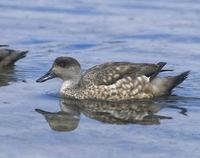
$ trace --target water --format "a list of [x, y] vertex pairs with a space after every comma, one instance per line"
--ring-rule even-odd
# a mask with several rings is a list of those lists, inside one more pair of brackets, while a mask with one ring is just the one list
[[[7, 44], [16, 49], [23, 50], [29, 50], [27, 57], [16, 64], [14, 73], [9, 74], [9, 80], [1, 84], [0, 107], [0, 157], [41, 158], [45, 157], [52, 158], [58, 157], [62, 158], [105, 157], [125, 158], [139, 157], [143, 158], [160, 157], [164, 158], [175, 157], [200, 157], [199, 146], [200, 133], [199, 118], [200, 109], [199, 105], [200, 101], [199, 97], [200, 91], [199, 85], [200, 33], [200, 19], [199, 15], [200, 9], [200, 2], [194, 0], [188, 1], [169, 0], [141, 1], [120, 1], [92, 0], [65, 1], [47, 0], [33, 1], [17, 0], [13, 1], [1, 0], [0, 5], [0, 44]], [[57, 96], [61, 81], [56, 79], [39, 85], [34, 81], [46, 72], [55, 58], [62, 55], [66, 55], [78, 58], [84, 70], [94, 65], [108, 61], [127, 61], [156, 63], [160, 61], [168, 62], [167, 68], [176, 70], [171, 74], [176, 74], [186, 70], [192, 70], [191, 75], [174, 93], [180, 97], [174, 97], [164, 100], [149, 103], [123, 104], [125, 110], [120, 111], [117, 106], [102, 102], [98, 107], [110, 107], [106, 109], [97, 108], [96, 103], [82, 103], [84, 104], [70, 103], [61, 104]], [[46, 113], [53, 123], [49, 124], [44, 117]], [[64, 115], [62, 111], [67, 111]]]

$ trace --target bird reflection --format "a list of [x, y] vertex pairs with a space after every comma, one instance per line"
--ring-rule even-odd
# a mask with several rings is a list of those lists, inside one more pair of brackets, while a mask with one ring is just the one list
[[43, 115], [51, 128], [52, 129], [56, 131], [71, 131], [77, 128], [80, 118], [80, 114], [78, 106], [68, 105], [66, 103], [65, 108], [58, 112], [48, 112], [40, 109], [36, 109], [37, 112]]
[[[39, 109], [36, 109], [37, 112], [43, 115], [51, 128], [56, 131], [71, 131], [77, 128], [80, 120], [80, 115], [81, 113], [90, 118], [100, 121], [104, 123], [115, 124], [132, 124], [149, 125], [153, 125], [160, 124], [160, 121], [166, 119], [173, 119], [169, 116], [163, 116], [155, 114], [162, 109], [167, 107], [169, 105], [160, 104], [155, 101], [138, 101], [116, 102], [101, 101], [87, 100], [82, 100], [60, 99], [60, 107], [61, 111], [57, 112], [50, 112]], [[168, 107], [172, 108], [178, 109], [186, 113], [186, 109], [170, 106]]]

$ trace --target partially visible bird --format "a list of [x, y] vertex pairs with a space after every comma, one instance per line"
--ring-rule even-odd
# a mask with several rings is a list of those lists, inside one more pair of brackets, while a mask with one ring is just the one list
[[[16, 72], [14, 68], [15, 62], [25, 57], [28, 51], [19, 51], [11, 49], [5, 48], [0, 48], [0, 87], [9, 85], [10, 82], [16, 82], [19, 78], [19, 76], [16, 76], [15, 72]], [[0, 47], [9, 47], [6, 45], [0, 45]]]
[[5, 69], [10, 67], [14, 65], [16, 61], [25, 57], [28, 51], [19, 51], [11, 49], [3, 48], [1, 48], [0, 51], [0, 69]]

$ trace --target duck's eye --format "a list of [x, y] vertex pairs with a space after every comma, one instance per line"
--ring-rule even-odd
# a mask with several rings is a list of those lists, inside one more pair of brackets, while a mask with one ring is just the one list
[[65, 62], [61, 62], [60, 61], [59, 66], [64, 68], [66, 65], [66, 63]]

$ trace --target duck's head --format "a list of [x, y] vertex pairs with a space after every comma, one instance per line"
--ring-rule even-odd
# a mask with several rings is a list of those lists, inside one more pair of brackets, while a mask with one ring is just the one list
[[78, 83], [81, 78], [81, 68], [79, 63], [76, 59], [69, 57], [57, 57], [52, 66], [48, 72], [43, 76], [36, 80], [36, 82], [45, 82], [47, 80], [52, 79], [57, 77], [63, 80], [64, 81], [69, 81], [74, 83]]

